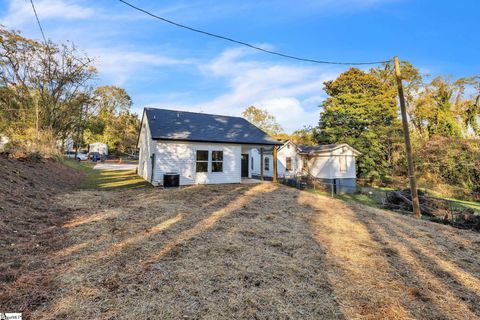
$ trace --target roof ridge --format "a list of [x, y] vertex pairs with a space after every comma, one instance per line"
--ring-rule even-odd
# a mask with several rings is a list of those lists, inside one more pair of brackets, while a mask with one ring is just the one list
[[198, 114], [203, 115], [216, 116], [232, 118], [239, 118], [245, 120], [247, 120], [246, 119], [240, 116], [233, 116], [223, 115], [208, 113], [199, 112], [189, 111], [178, 110], [170, 109], [157, 108], [149, 107], [144, 107], [144, 110], [155, 110], [168, 111], [184, 113]]

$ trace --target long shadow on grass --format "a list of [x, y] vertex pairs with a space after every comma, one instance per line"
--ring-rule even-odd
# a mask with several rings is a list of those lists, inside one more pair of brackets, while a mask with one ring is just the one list
[[[375, 228], [382, 228], [388, 236], [394, 239], [401, 239], [400, 241], [414, 258], [416, 263], [421, 265], [427, 274], [428, 278], [433, 279], [441, 285], [445, 291], [453, 295], [460, 304], [465, 304], [476, 316], [480, 317], [480, 298], [477, 293], [480, 288], [480, 282], [478, 278], [472, 277], [469, 273], [465, 273], [449, 261], [439, 257], [418, 245], [414, 238], [409, 239], [408, 235], [403, 232], [398, 228], [394, 230], [393, 225], [382, 224], [381, 226], [377, 224], [371, 224], [364, 221], [364, 225], [374, 234]], [[424, 288], [428, 284], [424, 283], [418, 288]], [[411, 270], [411, 274], [415, 274], [415, 270]], [[396, 269], [401, 270], [403, 265]], [[419, 275], [413, 277], [418, 279]], [[469, 289], [470, 286], [476, 290]]]
[[350, 210], [339, 201], [311, 195], [304, 194], [299, 200], [300, 204], [308, 205], [314, 211], [310, 223], [310, 227], [318, 245], [325, 253], [325, 263], [327, 267], [327, 276], [332, 284], [333, 291], [347, 316], [351, 318], [412, 318], [411, 311], [398, 300], [398, 284], [392, 272], [388, 261], [384, 254], [374, 242], [370, 233], [358, 220]]
[[[480, 241], [480, 235], [468, 230], [451, 229], [451, 232], [447, 232], [444, 228], [437, 228], [434, 233], [426, 231], [418, 233], [416, 229], [397, 216], [394, 223], [401, 227], [395, 230], [400, 233], [405, 240], [410, 242], [411, 246], [415, 246], [416, 239], [427, 238], [429, 242], [433, 242], [432, 247], [446, 248], [442, 255], [434, 255], [424, 251], [424, 254], [435, 260], [435, 264], [442, 266], [450, 270], [459, 277], [465, 279], [469, 283], [464, 284], [468, 287], [473, 287], [480, 291], [480, 265], [476, 264], [475, 260], [478, 254], [478, 244], [474, 243]], [[458, 235], [463, 233], [463, 238]]]
[[[393, 222], [391, 217], [383, 217], [379, 214], [374, 216], [367, 217], [361, 213], [358, 206], [349, 206], [369, 232], [374, 240], [379, 244], [386, 253], [386, 257], [392, 267], [409, 289], [410, 299], [403, 299], [411, 313], [418, 317], [436, 319], [449, 318], [448, 313], [451, 309], [467, 307], [463, 316], [472, 319], [480, 315], [478, 291], [480, 288], [478, 279], [458, 268], [450, 261], [438, 256], [421, 245], [414, 235], [405, 233], [402, 229], [408, 229], [412, 232], [412, 227], [396, 218]], [[423, 302], [424, 307], [420, 308], [416, 302]], [[450, 303], [441, 302], [442, 298], [446, 298]], [[477, 290], [469, 289], [469, 285]], [[469, 310], [474, 314], [469, 314]], [[456, 307], [452, 306], [455, 302]]]
[[[185, 212], [169, 206], [148, 208], [148, 202], [154, 200], [165, 203], [174, 198], [185, 198], [188, 194], [185, 189], [180, 190], [152, 190], [152, 194], [144, 193], [138, 194], [135, 200], [140, 204], [145, 204], [136, 210], [134, 205], [127, 199], [130, 207], [126, 210], [121, 204], [107, 204], [109, 210], [117, 213], [109, 215], [101, 214], [103, 205], [98, 212], [84, 215], [83, 219], [86, 223], [78, 224], [76, 220], [66, 226], [80, 226], [70, 234], [74, 244], [56, 253], [52, 258], [57, 260], [60, 267], [57, 273], [62, 274], [60, 282], [66, 283], [55, 299], [53, 305], [48, 309], [43, 310], [40, 314], [50, 314], [54, 317], [75, 317], [76, 311], [82, 307], [76, 301], [83, 301], [87, 305], [91, 303], [92, 310], [86, 311], [98, 315], [99, 310], [90, 298], [94, 298], [100, 291], [96, 288], [113, 288], [113, 292], [101, 297], [107, 300], [115, 300], [115, 291], [123, 286], [143, 282], [142, 277], [144, 270], [142, 261], [143, 257], [163, 244], [168, 242], [170, 238], [174, 238], [176, 233], [189, 228], [190, 224], [195, 223], [203, 218], [205, 214], [214, 209], [216, 205], [228, 204], [228, 196], [240, 196], [237, 191], [235, 195], [230, 194], [219, 196], [212, 204], [214, 208], [204, 208], [205, 212], [197, 215], [192, 212]], [[129, 268], [132, 272], [125, 273], [124, 268]], [[187, 190], [195, 190], [199, 188], [193, 187]], [[123, 193], [116, 193], [120, 198]], [[196, 198], [189, 201], [196, 202]], [[169, 230], [174, 226], [176, 230]]]
[[[376, 224], [375, 227], [370, 224], [362, 222], [372, 236], [372, 239], [380, 245], [391, 268], [390, 277], [396, 278], [404, 283], [406, 291], [404, 297], [402, 297], [402, 303], [415, 318], [430, 319], [448, 319], [445, 309], [443, 310], [437, 306], [438, 298], [430, 291], [430, 287], [432, 280], [428, 281], [422, 279], [419, 275], [419, 267], [416, 261], [407, 261], [397, 247], [389, 244], [398, 242], [398, 238], [390, 238], [383, 232], [378, 231], [385, 225], [380, 226]], [[390, 237], [394, 234], [387, 233]], [[436, 285], [442, 285], [439, 281]], [[420, 268], [424, 271], [426, 269]]]
[[[273, 185], [239, 185], [233, 186], [196, 186], [178, 190], [152, 190], [139, 193], [132, 192], [121, 202], [122, 193], [118, 193], [118, 203], [105, 203], [109, 210], [119, 210], [119, 215], [79, 225], [71, 229], [72, 246], [55, 258], [67, 266], [59, 271], [58, 281], [62, 286], [51, 307], [43, 311], [50, 316], [75, 318], [80, 315], [105, 318], [119, 316], [127, 318], [140, 315], [154, 315], [160, 318], [202, 317], [221, 318], [297, 318], [302, 319], [343, 318], [322, 269], [322, 255], [315, 247], [304, 224], [291, 225], [298, 207], [289, 207], [293, 198], [273, 200], [277, 187]], [[310, 253], [312, 260], [298, 256], [300, 252]], [[282, 201], [281, 209], [272, 208], [277, 201]], [[292, 233], [292, 228], [296, 228], [301, 234]], [[291, 191], [292, 198], [299, 193]]]
[[478, 317], [478, 279], [473, 276], [458, 269], [448, 261], [429, 253], [425, 248], [415, 242], [416, 240], [400, 230], [404, 227], [389, 216], [387, 212], [376, 212], [359, 205], [354, 205], [321, 197], [315, 198], [311, 195], [305, 194], [299, 203], [308, 205], [317, 212], [311, 222], [313, 232], [319, 245], [326, 251], [327, 275], [331, 281], [333, 289], [348, 317], [387, 318], [426, 318], [431, 319], [464, 318], [473, 319]]

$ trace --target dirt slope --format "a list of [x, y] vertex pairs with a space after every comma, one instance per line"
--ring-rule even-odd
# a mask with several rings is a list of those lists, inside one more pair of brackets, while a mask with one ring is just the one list
[[6, 154], [0, 154], [0, 301], [1, 311], [25, 311], [28, 318], [28, 312], [43, 304], [47, 300], [51, 283], [53, 269], [49, 260], [49, 253], [61, 247], [65, 234], [62, 224], [74, 215], [74, 211], [66, 209], [53, 199], [54, 195], [69, 191], [81, 180], [82, 174], [59, 163], [51, 160], [25, 159], [9, 159]]

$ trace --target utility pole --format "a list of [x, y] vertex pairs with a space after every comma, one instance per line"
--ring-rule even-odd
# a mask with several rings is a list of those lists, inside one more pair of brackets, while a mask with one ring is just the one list
[[397, 56], [395, 56], [394, 59], [395, 72], [398, 90], [402, 121], [406, 151], [406, 155], [408, 168], [408, 173], [412, 200], [413, 212], [416, 218], [421, 218], [421, 214], [418, 194], [415, 174], [415, 170], [412, 155], [412, 151], [407, 117], [405, 100], [404, 96], [400, 66], [400, 64]]

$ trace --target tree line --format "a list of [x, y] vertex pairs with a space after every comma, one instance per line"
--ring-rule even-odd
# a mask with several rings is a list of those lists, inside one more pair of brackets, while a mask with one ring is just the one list
[[139, 124], [138, 116], [131, 112], [132, 100], [123, 88], [112, 86], [94, 86], [97, 73], [93, 60], [82, 52], [72, 42], [60, 43], [49, 42], [43, 43], [24, 37], [17, 31], [8, 30], [0, 25], [0, 136], [8, 138], [8, 149], [20, 152], [40, 152], [47, 156], [55, 153], [62, 148], [62, 142], [69, 138], [74, 140], [77, 147], [96, 141], [107, 143], [112, 151], [121, 153], [132, 151], [135, 146], [137, 129]]
[[[313, 144], [347, 143], [362, 153], [357, 160], [357, 169], [358, 177], [372, 183], [382, 183], [388, 185], [405, 185], [407, 174], [403, 135], [397, 97], [397, 90], [393, 64], [385, 65], [365, 71], [356, 68], [352, 68], [339, 75], [336, 79], [324, 83], [324, 90], [328, 96], [321, 105], [320, 118], [318, 126], [305, 128], [287, 136], [271, 118], [261, 117], [268, 125], [261, 122], [255, 122], [273, 135], [283, 139], [289, 138], [298, 143]], [[441, 77], [430, 78], [424, 75], [408, 61], [402, 61], [401, 66], [404, 82], [404, 88], [416, 167], [420, 186], [459, 196], [480, 193], [480, 77], [476, 76], [453, 79]], [[254, 120], [252, 108], [246, 110], [244, 116]], [[262, 112], [256, 111], [257, 119]]]

